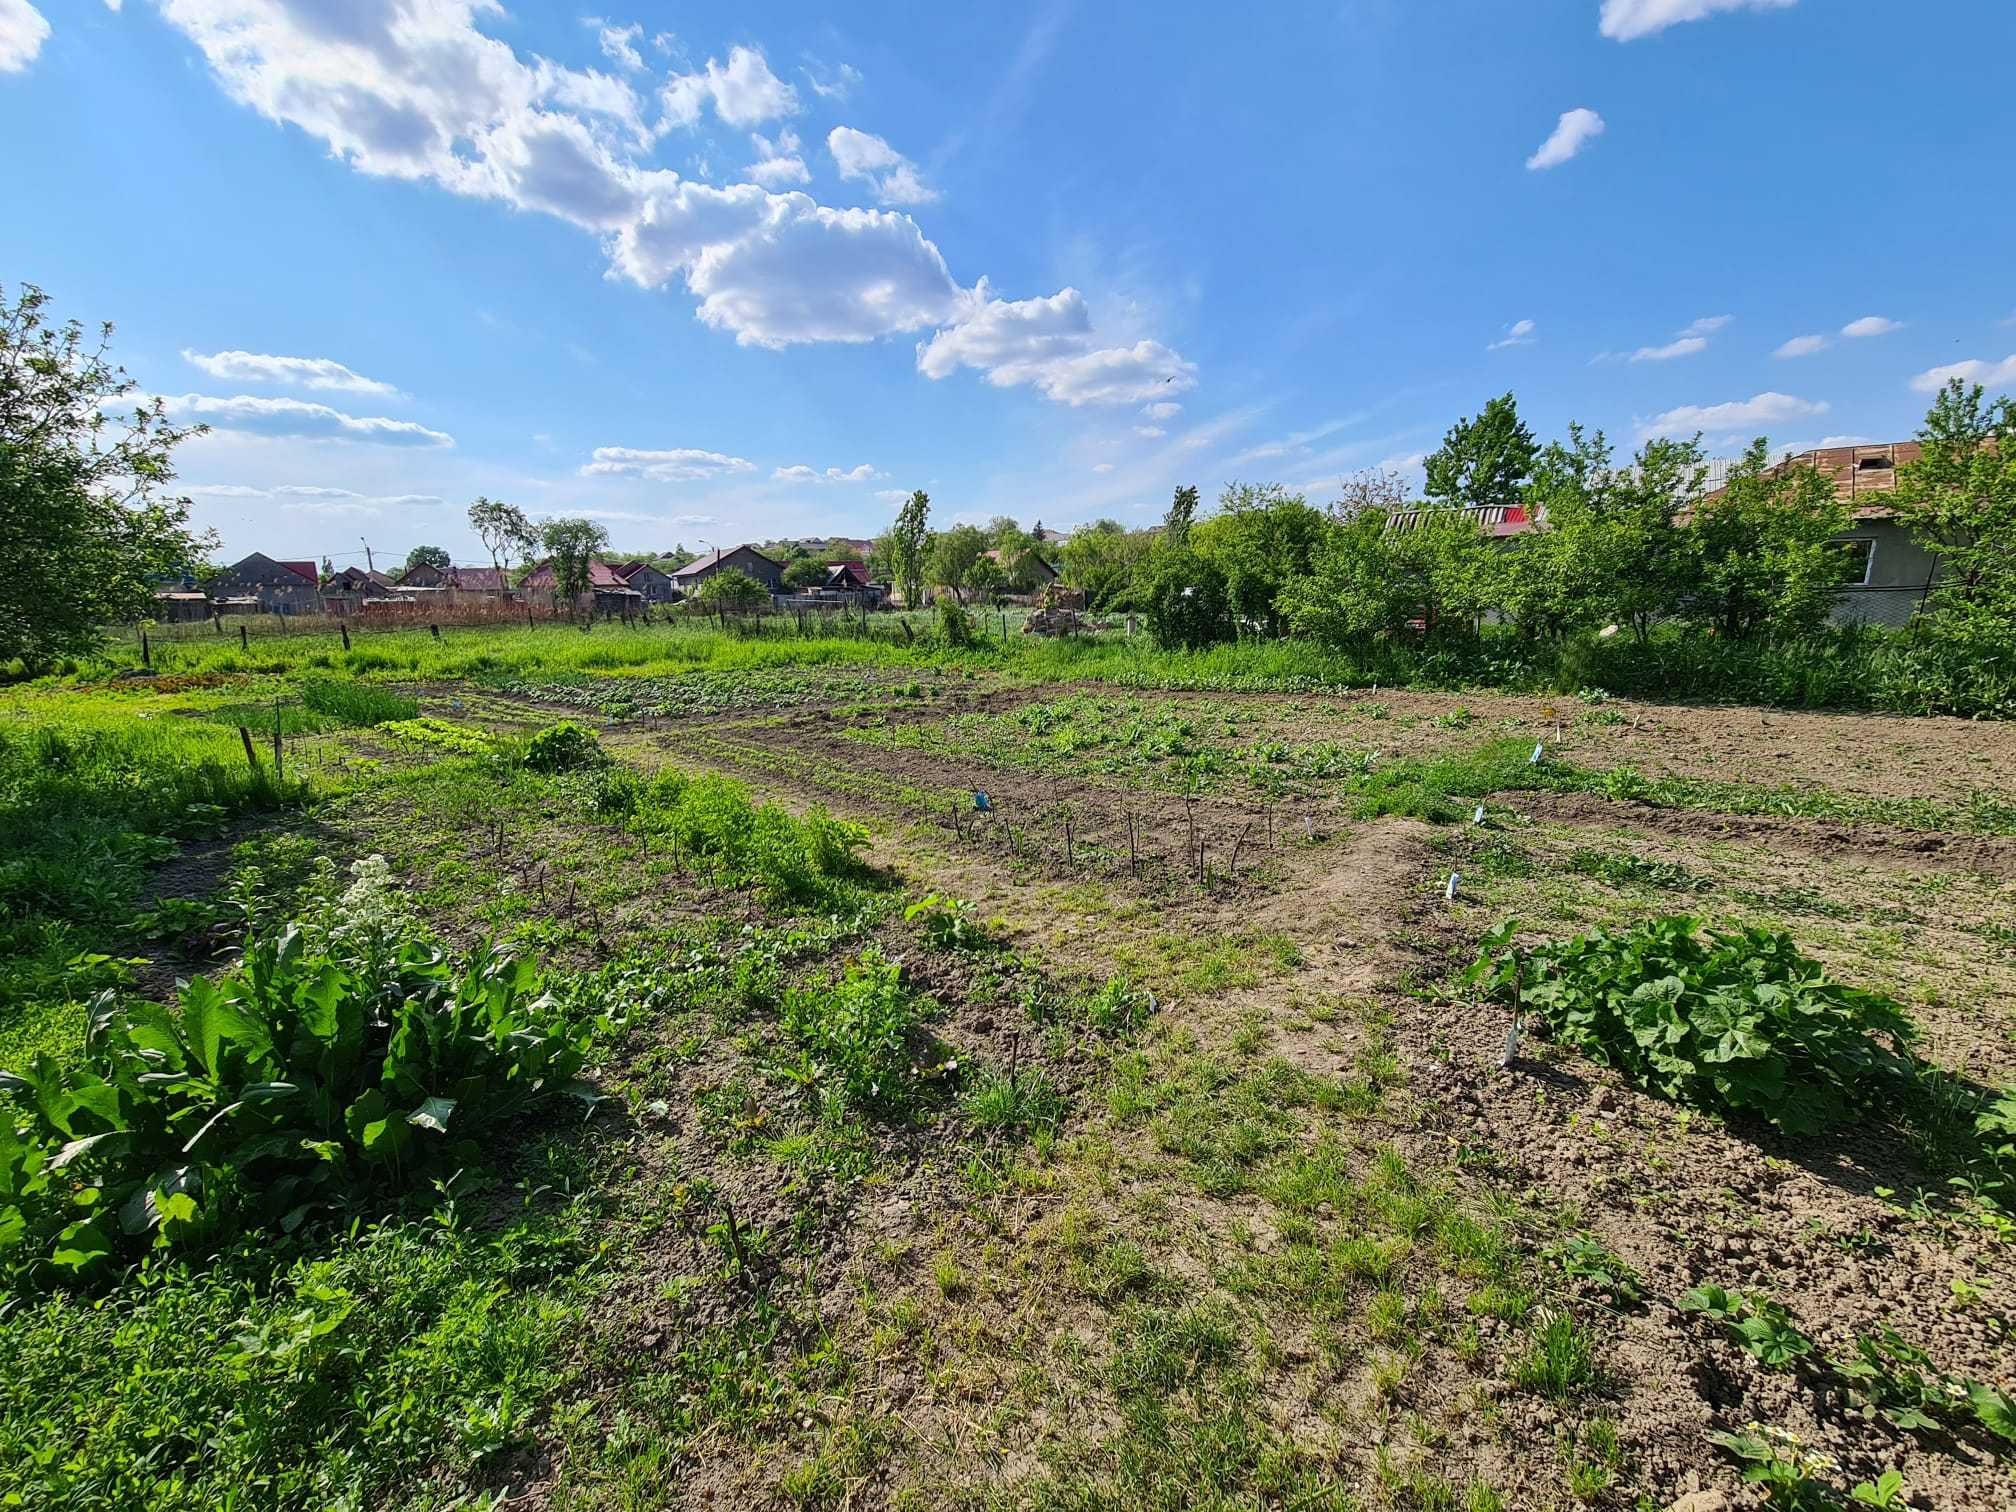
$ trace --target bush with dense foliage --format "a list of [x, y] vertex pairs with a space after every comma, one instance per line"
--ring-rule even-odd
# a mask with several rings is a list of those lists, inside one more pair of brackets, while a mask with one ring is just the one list
[[1867, 1110], [1893, 1113], [1913, 1089], [1917, 1066], [1908, 1049], [1916, 1030], [1903, 1009], [1891, 999], [1834, 982], [1785, 935], [1757, 929], [1702, 933], [1692, 918], [1667, 915], [1618, 932], [1596, 931], [1522, 952], [1511, 949], [1515, 920], [1488, 936], [1466, 979], [1540, 1017], [1553, 1037], [1669, 1100], [1726, 1114], [1757, 1116], [1794, 1135], [1832, 1128]]
[[525, 765], [535, 771], [549, 774], [583, 769], [598, 765], [607, 759], [594, 731], [572, 721], [562, 721], [537, 731], [528, 739], [524, 754]]
[[22, 1280], [94, 1276], [142, 1249], [224, 1244], [243, 1231], [292, 1232], [311, 1219], [382, 1201], [428, 1176], [449, 1176], [480, 1159], [480, 1140], [504, 1121], [554, 1093], [594, 1096], [578, 1078], [594, 1027], [558, 1006], [536, 966], [482, 944], [453, 956], [420, 934], [400, 910], [380, 857], [357, 863], [354, 884], [317, 919], [252, 942], [240, 964], [219, 977], [191, 980], [174, 1008], [106, 993], [93, 1003], [82, 1064], [62, 1066], [45, 1057], [0, 1079], [9, 1104], [0, 1126], [0, 1272]]

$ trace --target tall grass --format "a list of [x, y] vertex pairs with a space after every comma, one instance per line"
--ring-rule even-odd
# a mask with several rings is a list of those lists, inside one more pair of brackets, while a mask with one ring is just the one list
[[0, 731], [0, 1045], [11, 1052], [52, 1047], [56, 1027], [77, 1018], [79, 1000], [106, 982], [113, 965], [102, 958], [130, 916], [148, 868], [174, 851], [174, 840], [215, 833], [236, 814], [275, 807], [298, 797], [298, 788], [278, 786], [268, 765], [248, 768], [236, 731], [202, 719], [138, 719], [82, 697], [33, 710], [17, 699]]

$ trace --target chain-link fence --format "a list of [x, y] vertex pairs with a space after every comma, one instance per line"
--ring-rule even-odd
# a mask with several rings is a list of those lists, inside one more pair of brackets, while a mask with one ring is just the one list
[[1836, 624], [1859, 624], [1901, 629], [1923, 606], [1929, 590], [1929, 584], [1896, 586], [1858, 586], [1841, 590], [1836, 595], [1832, 617]]

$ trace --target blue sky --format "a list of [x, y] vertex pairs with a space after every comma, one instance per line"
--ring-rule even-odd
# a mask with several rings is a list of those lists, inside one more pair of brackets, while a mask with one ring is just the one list
[[589, 513], [635, 548], [882, 528], [899, 493], [928, 488], [937, 518], [1149, 521], [1179, 482], [1282, 481], [1323, 502], [1352, 471], [1413, 465], [1454, 419], [1508, 388], [1543, 436], [1578, 418], [1620, 440], [1701, 429], [1718, 452], [1760, 432], [1788, 444], [1908, 436], [1943, 368], [2016, 387], [2016, 197], [2009, 194], [2016, 5], [1973, 0], [1901, 8], [1888, 0], [1371, 0], [1248, 9], [1053, 4], [1012, 7], [555, 5], [389, 0], [0, 0], [1, 282], [42, 284], [63, 314], [118, 322], [117, 352], [144, 389], [215, 429], [180, 453], [181, 480], [226, 553], [397, 559], [421, 541], [478, 557], [462, 508], [480, 491], [544, 514]]

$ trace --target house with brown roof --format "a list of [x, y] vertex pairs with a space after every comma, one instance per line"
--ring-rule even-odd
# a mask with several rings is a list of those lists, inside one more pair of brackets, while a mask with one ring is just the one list
[[772, 594], [782, 591], [783, 565], [745, 542], [725, 550], [711, 551], [670, 573], [672, 584], [683, 593], [690, 594], [715, 573], [731, 569], [740, 570], [761, 584]]
[[[588, 588], [577, 607], [608, 613], [628, 613], [644, 603], [643, 594], [624, 581], [610, 564], [596, 558], [588, 562]], [[520, 582], [520, 590], [527, 594], [538, 594], [557, 598], [557, 575], [552, 558], [547, 558], [535, 565]]]
[[[1785, 455], [1770, 469], [1777, 474], [1798, 467], [1811, 467], [1834, 486], [1837, 498], [1850, 507], [1851, 526], [1834, 538], [1850, 557], [1851, 579], [1839, 592], [1833, 614], [1836, 622], [1902, 626], [1922, 604], [1937, 573], [1938, 558], [1899, 525], [1888, 497], [1895, 489], [1899, 469], [1919, 460], [1922, 448], [1917, 441], [1821, 448]], [[1711, 460], [1702, 503], [1721, 495], [1734, 462], [1728, 458]]]
[[366, 601], [388, 598], [393, 595], [394, 589], [388, 574], [352, 565], [332, 574], [322, 582], [322, 597], [326, 612], [346, 617], [360, 611]]
[[291, 614], [313, 614], [321, 611], [317, 564], [311, 560], [279, 560], [255, 551], [223, 571], [207, 585], [213, 599], [233, 601], [236, 607], [255, 607], [260, 612]]
[[496, 594], [509, 592], [509, 584], [505, 574], [494, 565], [451, 566], [443, 567], [427, 562], [421, 562], [406, 570], [394, 585], [400, 590], [439, 589], [463, 593]]
[[671, 603], [680, 596], [670, 575], [653, 563], [640, 560], [612, 564], [613, 573], [628, 586], [637, 591], [646, 603]]

